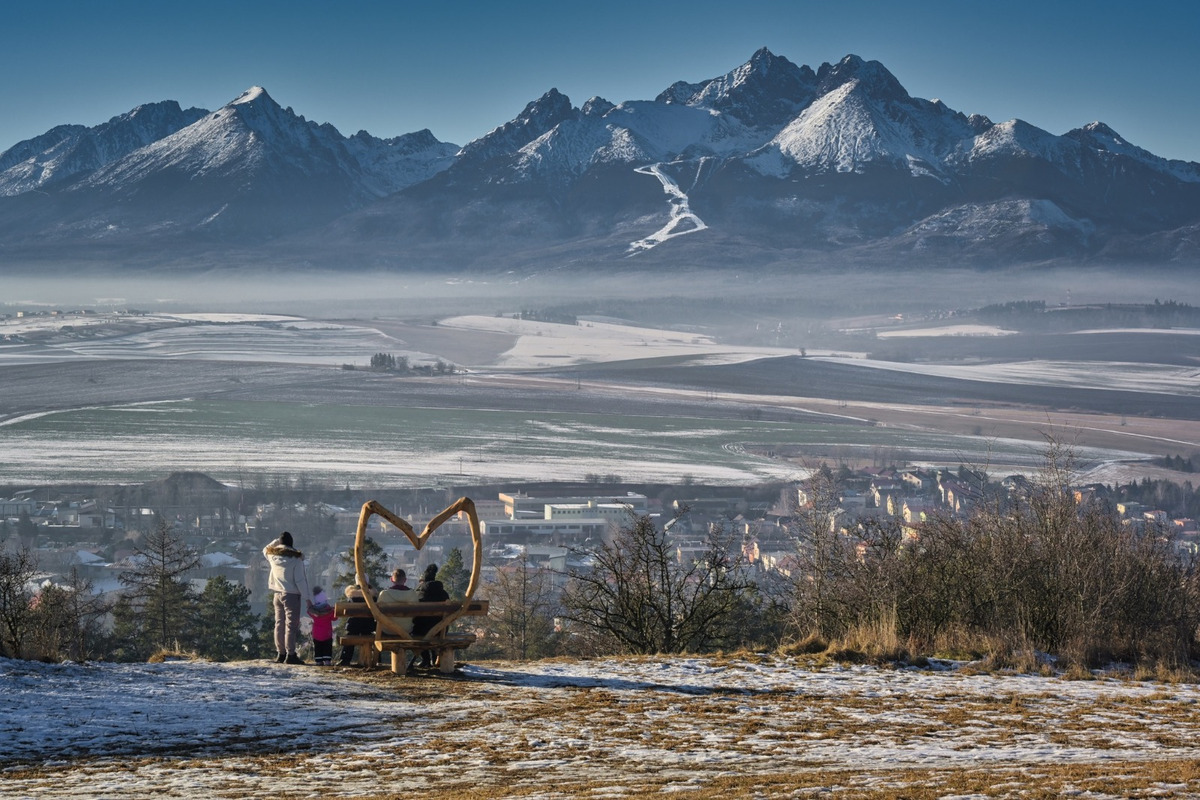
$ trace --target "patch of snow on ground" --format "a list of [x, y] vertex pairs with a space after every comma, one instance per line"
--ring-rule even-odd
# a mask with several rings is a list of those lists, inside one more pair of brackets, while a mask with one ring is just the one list
[[[367, 367], [373, 354], [383, 351], [406, 356], [412, 364], [434, 361], [433, 355], [405, 348], [404, 343], [371, 327], [306, 320], [295, 316], [209, 313], [148, 315], [135, 317], [116, 315], [85, 315], [12, 320], [0, 325], [0, 337], [11, 337], [0, 349], [0, 365], [84, 359], [182, 359], [337, 366], [344, 364]], [[24, 340], [35, 334], [57, 334], [59, 338], [50, 342]], [[85, 327], [99, 331], [102, 335], [72, 336]], [[103, 325], [112, 325], [116, 334], [104, 335]]]
[[1109, 329], [1094, 329], [1075, 331], [1071, 333], [1075, 334], [1164, 334], [1187, 335], [1200, 335], [1200, 329], [1190, 328], [1113, 328]]
[[876, 332], [879, 339], [892, 338], [959, 336], [1000, 336], [1015, 335], [1017, 331], [1007, 330], [996, 326], [972, 324], [961, 324], [927, 328]]
[[449, 318], [438, 323], [442, 326], [480, 331], [489, 331], [517, 336], [517, 343], [500, 358], [499, 366], [509, 368], [561, 366], [593, 362], [680, 356], [703, 360], [707, 363], [732, 363], [761, 358], [796, 355], [796, 351], [785, 348], [726, 345], [714, 341], [711, 337], [699, 334], [583, 320], [574, 325], [474, 315]]
[[935, 787], [949, 769], [995, 783], [1023, 776], [992, 774], [1001, 769], [1048, 771], [1065, 764], [1104, 766], [1132, 773], [1140, 762], [1194, 763], [1198, 753], [1200, 686], [1111, 680], [1072, 681], [1031, 675], [962, 674], [946, 665], [927, 670], [835, 666], [815, 672], [790, 659], [769, 655], [732, 659], [693, 657], [466, 664], [457, 680], [361, 672], [285, 666], [267, 662], [49, 665], [0, 659], [6, 758], [0, 781], [7, 795], [163, 796], [245, 795], [377, 796], [403, 784], [406, 793], [484, 788], [537, 798], [570, 795], [581, 786], [608, 787], [621, 797], [653, 780], [665, 791], [702, 787], [731, 776], [808, 775], [813, 782], [845, 780], [847, 771], [870, 781], [887, 780], [892, 771], [928, 770]]
[[967, 380], [1016, 384], [1138, 391], [1200, 397], [1200, 382], [1196, 368], [1125, 362], [1065, 362], [1038, 360], [984, 364], [955, 365], [899, 362], [833, 357], [816, 357], [822, 360], [851, 365]]

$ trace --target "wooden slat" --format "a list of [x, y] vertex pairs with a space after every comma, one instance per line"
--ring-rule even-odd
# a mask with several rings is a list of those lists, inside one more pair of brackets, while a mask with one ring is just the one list
[[[391, 617], [442, 616], [457, 611], [463, 604], [459, 602], [418, 602], [416, 603], [392, 603], [378, 604], [379, 610]], [[373, 617], [370, 608], [364, 603], [342, 601], [335, 604], [335, 611], [338, 618], [353, 617]], [[487, 615], [489, 608], [489, 602], [485, 600], [474, 600], [467, 604], [464, 615]]]
[[477, 638], [474, 634], [466, 633], [456, 633], [428, 641], [422, 639], [389, 637], [373, 640], [376, 648], [381, 651], [400, 649], [437, 650], [449, 647], [457, 647], [466, 646], [475, 642]]

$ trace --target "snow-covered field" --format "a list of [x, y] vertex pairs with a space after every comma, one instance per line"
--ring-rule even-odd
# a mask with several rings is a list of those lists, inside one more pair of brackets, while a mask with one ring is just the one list
[[953, 336], [1000, 336], [1013, 335], [1018, 332], [990, 325], [970, 324], [959, 324], [925, 328], [879, 331], [875, 334], [879, 339], [898, 338], [932, 337]]
[[179, 470], [198, 470], [228, 482], [251, 481], [255, 475], [314, 475], [334, 484], [423, 486], [500, 481], [583, 480], [587, 473], [619, 475], [626, 480], [673, 481], [686, 474], [698, 480], [734, 485], [796, 477], [794, 465], [744, 452], [743, 442], [803, 441], [821, 432], [780, 423], [748, 421], [465, 409], [319, 406], [263, 401], [248, 403], [189, 401], [133, 404], [27, 415], [0, 423], [0, 482], [87, 482], [105, 476], [115, 482], [139, 482]]
[[[0, 402], [0, 482], [138, 482], [182, 469], [203, 471], [232, 482], [253, 474], [310, 475], [338, 483], [420, 486], [489, 481], [582, 480], [589, 474], [652, 482], [680, 479], [737, 485], [798, 477], [795, 465], [773, 456], [770, 444], [805, 446], [791, 452], [833, 459], [885, 447], [903, 450], [910, 460], [941, 463], [980, 462], [1018, 466], [1031, 461], [1015, 429], [997, 433], [982, 416], [950, 432], [897, 419], [870, 428], [875, 413], [859, 409], [842, 425], [751, 422], [767, 408], [793, 408], [798, 400], [783, 386], [778, 396], [738, 392], [739, 385], [678, 389], [611, 382], [598, 370], [575, 382], [573, 397], [565, 397], [566, 380], [528, 374], [531, 369], [592, 363], [665, 359], [664, 365], [727, 364], [797, 354], [793, 349], [726, 344], [701, 333], [640, 327], [590, 318], [571, 325], [481, 315], [452, 317], [433, 325], [312, 321], [294, 316], [200, 313], [172, 314], [64, 314], [0, 320], [0, 369], [10, 381]], [[1108, 362], [1031, 361], [991, 364], [909, 364], [809, 351], [808, 358], [925, 375], [1054, 388], [1104, 388], [1200, 398], [1200, 372], [1189, 366]], [[414, 400], [420, 380], [336, 369], [345, 364], [365, 366], [377, 351], [407, 356], [413, 364], [441, 356], [414, 348], [405, 336], [431, 350], [450, 347], [470, 364], [469, 373], [438, 377], [456, 396]], [[1144, 458], [1141, 443], [1157, 454], [1163, 440], [1125, 436], [1080, 453], [1091, 463]], [[653, 404], [634, 408], [621, 402], [653, 393]], [[1179, 434], [1174, 444], [1191, 447], [1192, 438]], [[724, 402], [741, 404], [737, 411], [716, 408]]]
[[352, 325], [310, 320], [292, 316], [202, 313], [137, 315], [101, 314], [46, 316], [0, 320], [0, 366], [75, 361], [83, 359], [171, 359], [341, 366], [347, 364], [366, 367], [374, 353], [385, 352], [407, 356], [412, 364], [434, 360], [434, 356], [407, 348], [406, 344], [367, 325]]
[[456, 679], [276, 665], [272, 663], [45, 664], [0, 660], [5, 757], [0, 789], [8, 797], [214, 797], [281, 796], [574, 797], [617, 798], [682, 791], [688, 797], [843, 796], [847, 797], [1196, 796], [1200, 793], [1200, 687], [1105, 678], [1083, 681], [1028, 675], [971, 674], [967, 669], [812, 668], [775, 654], [734, 656], [466, 664]]
[[515, 346], [502, 356], [498, 366], [509, 368], [561, 366], [581, 363], [684, 356], [712, 363], [733, 363], [752, 359], [797, 354], [794, 349], [720, 344], [707, 335], [586, 320], [574, 325], [475, 315], [444, 319], [440, 324], [444, 326], [487, 332], [502, 333], [519, 337]]
[[1138, 391], [1200, 397], [1200, 367], [1183, 367], [1166, 365], [1122, 362], [1090, 362], [1035, 360], [982, 364], [956, 365], [894, 362], [856, 358], [822, 357], [822, 360], [858, 366], [966, 380], [1043, 386]]

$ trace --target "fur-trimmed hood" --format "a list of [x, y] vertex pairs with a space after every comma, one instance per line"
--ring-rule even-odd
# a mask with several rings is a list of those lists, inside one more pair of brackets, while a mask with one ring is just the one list
[[286, 594], [299, 593], [303, 599], [310, 596], [302, 553], [296, 548], [285, 545], [278, 539], [265, 546], [263, 551], [270, 568], [268, 578], [268, 589], [273, 592]]
[[277, 556], [302, 559], [303, 555], [301, 551], [283, 544], [276, 540], [266, 546], [263, 551], [264, 555], [269, 556]]

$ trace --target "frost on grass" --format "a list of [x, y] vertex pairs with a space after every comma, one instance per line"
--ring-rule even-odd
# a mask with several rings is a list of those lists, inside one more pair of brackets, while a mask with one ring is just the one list
[[326, 670], [270, 664], [43, 665], [0, 660], [6, 703], [0, 717], [8, 733], [8, 760], [0, 785], [17, 796], [67, 791], [147, 797], [167, 786], [169, 794], [373, 796], [398, 786], [448, 797], [596, 797], [684, 791], [703, 797], [779, 794], [814, 789], [850, 796], [1010, 793], [1034, 785], [1045, 796], [1069, 790], [1114, 798], [1136, 792], [1200, 792], [1198, 687], [1111, 680], [1071, 681], [1035, 676], [986, 675], [866, 667], [811, 669], [792, 659], [761, 657], [468, 663], [456, 678], [397, 678], [386, 671]]

